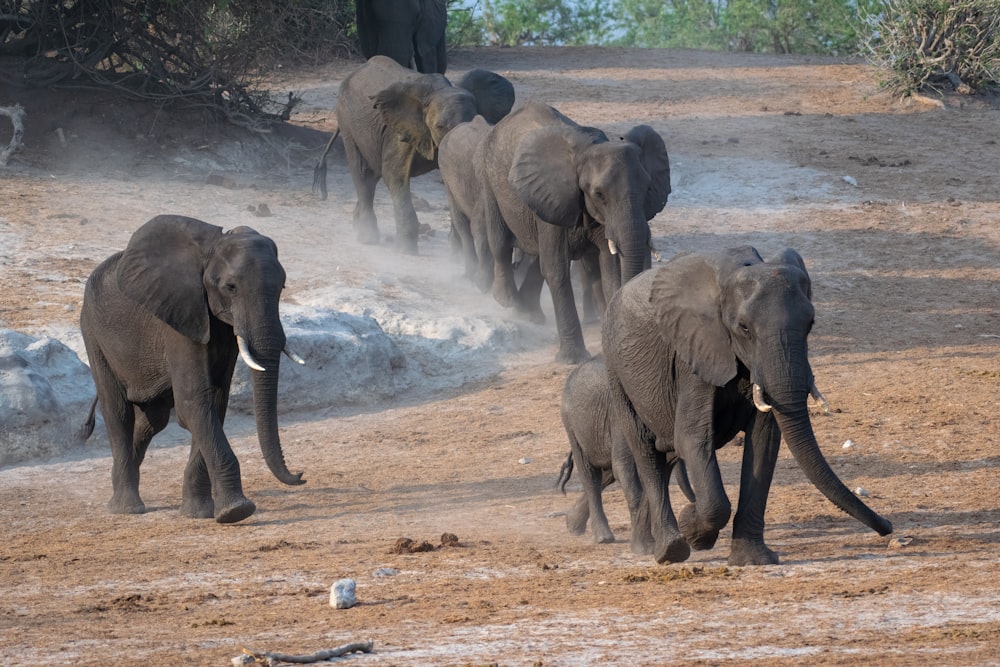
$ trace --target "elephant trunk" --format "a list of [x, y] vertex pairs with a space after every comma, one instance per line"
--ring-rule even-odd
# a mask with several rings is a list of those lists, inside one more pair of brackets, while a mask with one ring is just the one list
[[303, 484], [302, 473], [291, 473], [286, 466], [278, 432], [277, 413], [277, 393], [281, 352], [285, 347], [285, 337], [279, 326], [277, 333], [272, 330], [257, 336], [251, 336], [248, 341], [253, 358], [259, 361], [265, 370], [251, 370], [255, 418], [259, 443], [267, 466], [278, 480], [289, 485]]
[[782, 435], [798, 464], [815, 487], [835, 505], [848, 514], [882, 535], [892, 533], [892, 523], [873, 511], [845, 486], [828, 464], [817, 442], [808, 413], [807, 401], [814, 382], [809, 362], [806, 341], [807, 331], [796, 332], [787, 329], [764, 344], [766, 359], [783, 360], [775, 367], [763, 367], [751, 375], [755, 403], [761, 412], [771, 408]]
[[[851, 516], [883, 536], [891, 533], [894, 529], [889, 521], [872, 510], [847, 488], [830, 467], [820, 449], [812, 428], [806, 403], [806, 392], [803, 392], [801, 400], [796, 401], [792, 409], [774, 407], [775, 417], [782, 434], [795, 459], [808, 478], [832, 503]], [[776, 405], [788, 404], [772, 396]]]
[[[640, 209], [616, 228], [621, 231], [616, 235], [617, 239], [617, 246], [620, 256], [621, 285], [624, 284], [632, 278], [651, 267], [652, 263], [652, 257], [649, 226], [642, 214], [642, 210]], [[632, 208], [636, 208], [639, 204], [634, 204]], [[611, 222], [610, 227], [617, 227]]]

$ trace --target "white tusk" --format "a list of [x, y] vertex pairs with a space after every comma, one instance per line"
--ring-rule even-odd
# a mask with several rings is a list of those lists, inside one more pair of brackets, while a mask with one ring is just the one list
[[264, 372], [266, 369], [262, 366], [253, 358], [245, 341], [242, 337], [237, 336], [238, 347], [240, 352], [241, 357], [248, 367], [254, 370]]
[[763, 396], [763, 391], [759, 384], [755, 383], [754, 382], [752, 396], [753, 394], [753, 401], [757, 409], [761, 412], [766, 413], [772, 411], [772, 406], [765, 402]]
[[305, 365], [305, 360], [303, 359], [286, 345], [283, 351], [290, 359], [297, 363], [301, 365]]
[[614, 241], [610, 239], [608, 239], [608, 246], [609, 250], [612, 255], [617, 255], [618, 253], [618, 249]]
[[822, 409], [825, 414], [830, 414], [831, 410], [827, 401], [815, 385], [815, 383], [813, 383], [810, 390], [810, 394], [817, 403], [819, 403]]

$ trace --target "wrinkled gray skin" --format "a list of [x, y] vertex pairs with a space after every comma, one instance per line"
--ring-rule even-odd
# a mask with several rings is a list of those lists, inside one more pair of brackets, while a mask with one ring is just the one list
[[447, 16], [445, 0], [356, 0], [356, 23], [361, 51], [366, 60], [378, 55], [388, 56], [405, 68], [412, 67], [422, 73], [445, 73], [447, 67], [446, 34]]
[[113, 454], [111, 513], [141, 513], [146, 510], [139, 493], [139, 469], [152, 437], [165, 428], [173, 408], [180, 424], [192, 434], [192, 447], [183, 482], [181, 513], [191, 517], [215, 518], [220, 523], [238, 522], [254, 513], [256, 505], [243, 494], [239, 463], [223, 431], [231, 380], [238, 354], [237, 335], [245, 341], [252, 358], [266, 370], [252, 372], [253, 397], [259, 442], [267, 465], [278, 480], [291, 485], [304, 484], [300, 473], [292, 474], [286, 466], [278, 434], [277, 403], [279, 359], [287, 344], [277, 309], [286, 278], [273, 241], [244, 226], [222, 233], [222, 228], [183, 216], [157, 216], [135, 231], [126, 249], [111, 256], [96, 268], [87, 282], [81, 314], [81, 328]]
[[[395, 219], [397, 249], [413, 255], [417, 252], [418, 221], [412, 202], [409, 179], [437, 168], [437, 149], [443, 137], [458, 124], [474, 119], [480, 106], [512, 106], [514, 101], [512, 90], [502, 85], [503, 77], [489, 72], [499, 83], [495, 89], [503, 99], [483, 93], [487, 96], [478, 100], [470, 91], [452, 85], [442, 74], [416, 74], [384, 56], [376, 56], [345, 78], [340, 87], [336, 110], [338, 134], [342, 135], [346, 157], [358, 198], [352, 219], [360, 242], [370, 244], [379, 243], [379, 232], [373, 206], [376, 183], [383, 177], [392, 199]], [[325, 180], [325, 152], [317, 168], [317, 180]]]
[[[620, 256], [612, 255], [605, 241], [599, 249], [602, 277], [616, 276], [623, 283], [651, 265], [649, 221], [663, 208], [670, 191], [669, 160], [661, 137], [647, 126], [635, 127], [624, 141], [609, 141], [597, 130], [580, 126], [551, 107], [530, 101], [492, 127], [476, 152], [476, 166], [483, 180], [482, 213], [494, 265], [493, 295], [501, 305], [514, 307], [538, 322], [543, 319], [538, 302], [542, 281], [548, 284], [552, 297], [560, 343], [556, 361], [575, 364], [588, 358], [570, 279], [571, 252], [569, 234], [573, 229], [586, 224], [598, 225], [605, 239], [615, 242]], [[514, 281], [512, 258], [514, 246], [537, 259], [537, 267], [527, 275], [519, 290]]]
[[[755, 249], [747, 246], [711, 255], [684, 255], [625, 284], [608, 304], [602, 329], [602, 343], [613, 392], [655, 436], [655, 440], [627, 438], [649, 507], [656, 562], [684, 561], [693, 549], [710, 549], [733, 511], [723, 485], [715, 452], [742, 430], [744, 434], [743, 460], [729, 563], [733, 565], [777, 564], [779, 558], [764, 542], [764, 519], [766, 503], [782, 436], [808, 479], [834, 504], [883, 536], [893, 531], [891, 523], [867, 507], [839, 479], [823, 457], [812, 429], [806, 401], [815, 386], [807, 352], [807, 338], [814, 320], [810, 280], [801, 257], [791, 248], [765, 263]], [[685, 507], [676, 521], [665, 489], [670, 456], [677, 456], [684, 461], [697, 501]], [[761, 407], [770, 411], [758, 410], [752, 397], [755, 385], [759, 386]]]
[[438, 152], [438, 165], [447, 193], [451, 222], [451, 240], [453, 250], [462, 254], [466, 277], [475, 282], [485, 291], [492, 283], [492, 260], [478, 210], [482, 189], [482, 182], [477, 173], [473, 160], [476, 151], [492, 125], [480, 114], [473, 119], [460, 124], [445, 135], [440, 144]]
[[[602, 490], [617, 480], [621, 484], [632, 520], [631, 550], [639, 554], [650, 553], [654, 545], [649, 526], [648, 506], [645, 502], [632, 454], [627, 444], [629, 438], [640, 441], [651, 436], [627, 405], [615, 402], [603, 357], [598, 355], [574, 369], [567, 377], [562, 394], [561, 417], [572, 449], [557, 481], [565, 494], [565, 485], [571, 477], [574, 467], [580, 467], [583, 493], [574, 506], [567, 514], [567, 527], [572, 534], [583, 535], [589, 518], [595, 543], [608, 543], [616, 541], [603, 509]], [[685, 494], [693, 503], [694, 499], [682, 463], [677, 467], [678, 481]], [[667, 468], [673, 468], [676, 459], [669, 459]]]

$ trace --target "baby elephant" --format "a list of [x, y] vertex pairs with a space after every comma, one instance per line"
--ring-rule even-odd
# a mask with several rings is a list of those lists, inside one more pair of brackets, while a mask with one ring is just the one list
[[[603, 511], [602, 490], [617, 480], [621, 483], [629, 509], [632, 523], [631, 550], [639, 554], [650, 553], [653, 544], [649, 526], [648, 510], [633, 458], [624, 436], [629, 433], [638, 438], [648, 438], [653, 436], [637, 419], [622, 396], [616, 396], [609, 381], [603, 355], [598, 355], [574, 369], [568, 376], [564, 386], [561, 407], [561, 417], [570, 442], [571, 450], [556, 482], [564, 490], [576, 466], [582, 470], [583, 494], [567, 515], [567, 527], [572, 534], [583, 535], [589, 518], [595, 543], [608, 543], [616, 541]], [[688, 499], [693, 502], [694, 498], [683, 465], [678, 465], [678, 482]], [[668, 464], [680, 462], [676, 459]]]

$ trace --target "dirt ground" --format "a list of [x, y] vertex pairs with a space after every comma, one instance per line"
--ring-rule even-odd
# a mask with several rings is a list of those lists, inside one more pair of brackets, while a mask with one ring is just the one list
[[[651, 226], [662, 254], [751, 243], [767, 255], [789, 245], [802, 253], [812, 276], [817, 319], [810, 346], [815, 376], [835, 412], [813, 417], [820, 444], [840, 478], [895, 525], [895, 534], [881, 538], [826, 502], [783, 449], [768, 504], [766, 538], [783, 563], [765, 567], [728, 567], [729, 534], [685, 563], [663, 566], [629, 552], [627, 511], [617, 486], [604, 494], [617, 543], [602, 546], [568, 534], [563, 513], [578, 496], [576, 479], [565, 497], [553, 485], [568, 448], [557, 410], [566, 367], [554, 363], [555, 326], [538, 345], [506, 356], [495, 380], [436, 395], [416, 392], [395, 405], [337, 408], [282, 420], [283, 443], [290, 468], [305, 471], [305, 487], [282, 487], [262, 464], [250, 421], [235, 416], [228, 425], [257, 514], [233, 527], [179, 517], [180, 476], [188, 451], [182, 435], [157, 440], [143, 468], [144, 516], [109, 516], [110, 455], [92, 448], [56, 460], [0, 469], [0, 655], [16, 665], [225, 664], [243, 648], [304, 654], [370, 638], [375, 651], [342, 660], [357, 665], [639, 665], [756, 663], [829, 665], [1000, 664], [1000, 508], [998, 502], [1000, 375], [1000, 113], [990, 100], [948, 97], [940, 104], [893, 99], [877, 87], [871, 68], [858, 62], [679, 51], [527, 48], [459, 52], [451, 59], [451, 76], [473, 67], [492, 68], [513, 80], [519, 99], [543, 99], [579, 122], [613, 130], [647, 122], [665, 135], [674, 169], [674, 195]], [[225, 127], [104, 100], [90, 92], [37, 93], [0, 90], [0, 105], [17, 95], [29, 110], [27, 147], [0, 176], [0, 325], [32, 333], [74, 331], [85, 278], [99, 261], [124, 245], [134, 228], [157, 213], [185, 213], [228, 227], [248, 223], [276, 238], [289, 277], [287, 301], [334, 280], [364, 280], [371, 266], [349, 264], [364, 253], [348, 230], [353, 192], [341, 157], [330, 162], [331, 201], [319, 202], [308, 192], [318, 145], [286, 145], [284, 161], [237, 170], [212, 169], [209, 157], [227, 150], [251, 158], [253, 145]], [[340, 62], [273, 75], [274, 90], [300, 92], [305, 101], [294, 123], [331, 132], [337, 84], [358, 62]], [[416, 179], [421, 219], [436, 232], [417, 258], [398, 259], [401, 274], [448, 262], [446, 200], [438, 177]], [[357, 581], [358, 606], [340, 611], [328, 605], [331, 583], [349, 577]], [[741, 451], [727, 447], [720, 456], [731, 499], [736, 497]], [[438, 547], [426, 552], [394, 553], [402, 536]], [[391, 219], [384, 189], [379, 191], [383, 232]], [[590, 351], [599, 351], [599, 330], [586, 330]], [[439, 546], [444, 532], [458, 536], [458, 545]], [[260, 203], [275, 214], [259, 218]]]

